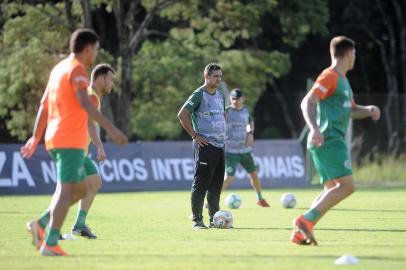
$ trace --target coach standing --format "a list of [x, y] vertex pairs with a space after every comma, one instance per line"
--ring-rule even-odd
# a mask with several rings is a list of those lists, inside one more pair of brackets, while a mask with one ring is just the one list
[[191, 192], [191, 204], [194, 224], [192, 228], [199, 229], [208, 229], [204, 224], [202, 215], [204, 199], [206, 194], [209, 208], [210, 224], [212, 228], [213, 215], [219, 210], [219, 204], [225, 169], [224, 146], [226, 135], [225, 110], [225, 99], [224, 95], [218, 88], [221, 82], [222, 74], [221, 67], [215, 63], [210, 63], [205, 67], [204, 74], [205, 82], [202, 86], [195, 90], [179, 111], [178, 117], [184, 129], [189, 133], [193, 140], [195, 163], [195, 169], [194, 180]]

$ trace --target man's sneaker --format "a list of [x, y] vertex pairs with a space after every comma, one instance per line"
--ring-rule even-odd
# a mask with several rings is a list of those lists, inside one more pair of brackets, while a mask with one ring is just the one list
[[260, 199], [259, 201], [258, 199], [256, 203], [258, 203], [256, 204], [262, 207], [270, 207], [270, 206], [265, 199]]
[[209, 228], [216, 228], [213, 222], [210, 222], [209, 224]]
[[32, 238], [32, 243], [38, 250], [41, 246], [44, 238], [45, 231], [40, 225], [38, 221], [37, 220], [33, 220], [33, 221], [28, 222], [26, 226], [28, 232], [31, 234]]
[[195, 221], [194, 225], [193, 223], [193, 228], [198, 230], [201, 229], [208, 229], [203, 222], [204, 221]]
[[301, 215], [293, 221], [293, 225], [295, 226], [296, 230], [303, 234], [306, 238], [306, 241], [311, 245], [317, 245], [317, 242], [315, 238], [314, 239], [313, 231], [314, 223], [311, 223], [313, 222], [307, 220]]
[[295, 228], [294, 228], [291, 236], [290, 241], [296, 244], [301, 245], [310, 245], [310, 243], [306, 237], [306, 236]]
[[90, 228], [86, 225], [85, 226], [80, 228], [74, 227], [73, 226], [72, 233], [72, 234], [76, 235], [81, 236], [88, 239], [95, 239], [98, 237], [92, 233]]
[[45, 243], [41, 245], [40, 252], [40, 253], [45, 256], [69, 256], [67, 255], [69, 254], [64, 251], [62, 249], [59, 245], [53, 246], [49, 246]]
[[59, 234], [58, 240], [65, 240], [65, 239], [62, 234]]

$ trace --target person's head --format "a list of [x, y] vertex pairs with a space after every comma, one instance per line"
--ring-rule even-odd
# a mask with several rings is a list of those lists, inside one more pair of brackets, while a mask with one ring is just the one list
[[355, 42], [351, 39], [345, 36], [336, 36], [331, 40], [330, 45], [330, 53], [333, 59], [336, 59], [342, 61], [346, 63], [349, 70], [353, 69], [355, 61]]
[[97, 34], [93, 30], [84, 28], [82, 29], [78, 29], [73, 32], [70, 39], [70, 51], [76, 55], [80, 55], [81, 58], [84, 63], [83, 64], [90, 66], [94, 64], [96, 58], [99, 45], [99, 38]]
[[101, 92], [99, 93], [103, 95], [110, 93], [113, 87], [114, 83], [114, 77], [115, 73], [114, 69], [110, 65], [106, 63], [101, 63], [103, 64], [99, 64], [95, 67], [93, 69], [91, 73], [91, 84], [98, 88], [97, 90]]
[[232, 107], [234, 108], [238, 108], [238, 109], [242, 107], [244, 103], [245, 99], [245, 97], [241, 89], [237, 88], [234, 88], [230, 93], [230, 102]]
[[205, 67], [204, 72], [205, 84], [212, 88], [216, 88], [220, 85], [222, 76], [222, 73], [220, 65], [216, 63], [210, 63]]

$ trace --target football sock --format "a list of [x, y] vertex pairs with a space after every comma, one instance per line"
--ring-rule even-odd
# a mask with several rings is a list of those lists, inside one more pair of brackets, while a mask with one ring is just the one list
[[46, 245], [51, 246], [55, 246], [57, 245], [60, 234], [60, 230], [58, 229], [52, 228], [48, 228], [48, 232], [46, 233], [46, 237], [45, 242], [46, 240]]
[[262, 200], [263, 198], [261, 192], [257, 192], [256, 197], [257, 195], [257, 200]]
[[83, 210], [80, 210], [78, 213], [75, 225], [74, 226], [74, 227], [79, 228], [80, 228], [84, 227], [86, 223], [86, 219], [88, 212]]
[[48, 225], [50, 218], [50, 210], [47, 209], [40, 217], [38, 221], [39, 224], [42, 228], [46, 228], [47, 224]]
[[312, 208], [310, 209], [306, 212], [303, 215], [303, 217], [307, 220], [312, 221], [310, 222], [315, 222], [321, 215], [321, 214], [316, 208]]

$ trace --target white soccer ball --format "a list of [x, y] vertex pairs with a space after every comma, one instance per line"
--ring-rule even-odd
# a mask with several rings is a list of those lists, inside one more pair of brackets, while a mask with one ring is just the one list
[[233, 221], [232, 213], [228, 211], [218, 210], [213, 217], [213, 222], [215, 227], [217, 228], [228, 229], [232, 227]]
[[284, 208], [293, 208], [295, 207], [297, 202], [295, 196], [291, 193], [287, 193], [283, 194], [280, 200], [280, 201]]
[[241, 205], [242, 201], [240, 196], [236, 194], [233, 193], [228, 195], [225, 200], [225, 203], [229, 208], [234, 209], [238, 209]]

